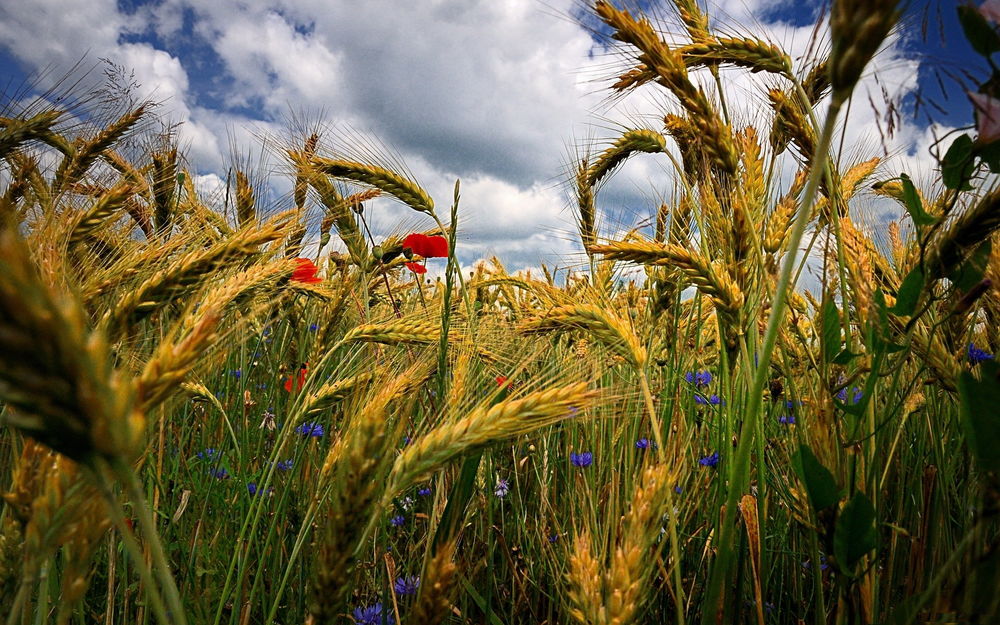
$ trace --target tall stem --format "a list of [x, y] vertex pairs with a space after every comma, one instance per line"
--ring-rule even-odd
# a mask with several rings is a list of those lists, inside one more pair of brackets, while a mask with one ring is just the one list
[[721, 517], [717, 558], [712, 567], [706, 591], [702, 621], [703, 625], [715, 625], [720, 608], [723, 585], [729, 574], [733, 552], [736, 506], [749, 478], [747, 472], [750, 454], [757, 429], [756, 423], [760, 418], [763, 388], [767, 380], [770, 363], [791, 285], [791, 278], [821, 177], [824, 173], [829, 147], [842, 102], [834, 99], [831, 103], [814, 157], [813, 165], [789, 241], [789, 250], [783, 262], [773, 300], [759, 360], [750, 390], [746, 412], [740, 429], [738, 446], [729, 472], [730, 478], [724, 513]]
[[[153, 611], [159, 621], [165, 625], [172, 623], [165, 602], [156, 584], [151, 571], [145, 560], [143, 552], [134, 535], [126, 524], [118, 502], [115, 497], [107, 480], [98, 467], [87, 468], [92, 481], [105, 501], [108, 513], [112, 522], [120, 534], [126, 550], [131, 558], [135, 563], [135, 567], [145, 588]], [[137, 508], [145, 508], [140, 502], [134, 502]]]
[[119, 457], [110, 462], [113, 472], [122, 481], [129, 496], [132, 501], [137, 512], [140, 525], [148, 543], [153, 560], [154, 568], [157, 572], [167, 605], [171, 613], [172, 619], [167, 622], [187, 625], [186, 617], [179, 593], [149, 508], [141, 491], [136, 474], [130, 465]]
[[[667, 488], [666, 494], [668, 513], [668, 529], [671, 553], [673, 561], [673, 580], [675, 588], [675, 608], [678, 625], [686, 623], [684, 609], [685, 602], [681, 570], [681, 552], [678, 538], [676, 516], [671, 489]], [[661, 434], [662, 425], [656, 411], [645, 371], [641, 367], [638, 371], [641, 388], [658, 451], [658, 456], [661, 463], [666, 463], [666, 453]]]

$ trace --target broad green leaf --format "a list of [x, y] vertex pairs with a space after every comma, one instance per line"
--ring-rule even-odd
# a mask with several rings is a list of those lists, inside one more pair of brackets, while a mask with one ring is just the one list
[[963, 134], [954, 141], [949, 148], [941, 164], [942, 170], [942, 179], [947, 189], [968, 190], [972, 188], [968, 180], [972, 173], [974, 165], [973, 154], [973, 142], [968, 134]]
[[841, 510], [836, 521], [834, 535], [834, 551], [839, 569], [845, 574], [853, 576], [857, 565], [861, 558], [875, 548], [877, 539], [875, 523], [875, 510], [870, 501], [864, 493], [858, 491]]
[[925, 280], [924, 273], [920, 265], [916, 265], [905, 277], [902, 282], [896, 298], [896, 304], [889, 310], [892, 314], [900, 316], [911, 316], [915, 311], [921, 293], [923, 289]]
[[850, 363], [853, 359], [861, 355], [860, 353], [851, 352], [850, 350], [845, 348], [839, 353], [835, 356], [831, 362], [838, 365], [846, 365]]
[[974, 50], [981, 55], [988, 58], [994, 53], [1000, 50], [1000, 37], [992, 26], [975, 6], [959, 6], [958, 11], [958, 17], [966, 37]]
[[970, 290], [982, 280], [988, 265], [992, 249], [991, 242], [988, 238], [977, 248], [967, 260], [948, 274], [949, 279], [957, 289], [964, 293]]
[[996, 140], [984, 145], [980, 145], [976, 147], [975, 153], [989, 168], [992, 173], [996, 173], [1000, 172], [1000, 141]]
[[822, 336], [822, 349], [823, 359], [827, 362], [832, 361], [841, 350], [841, 331], [839, 310], [831, 297], [827, 294], [824, 298], [821, 308]]
[[937, 218], [927, 213], [922, 205], [922, 201], [912, 181], [907, 174], [903, 173], [899, 177], [902, 183], [904, 196], [904, 204], [914, 223], [918, 226], [930, 225], [937, 222]]
[[1000, 408], [1000, 364], [993, 361], [984, 361], [978, 367], [982, 379], [978, 379], [971, 371], [962, 372], [958, 380], [958, 387], [961, 403], [961, 419], [969, 447], [982, 469], [989, 471], [1000, 472]]
[[793, 459], [793, 466], [805, 486], [809, 499], [814, 511], [818, 512], [836, 505], [840, 497], [840, 491], [831, 473], [816, 457], [808, 446], [801, 444]]

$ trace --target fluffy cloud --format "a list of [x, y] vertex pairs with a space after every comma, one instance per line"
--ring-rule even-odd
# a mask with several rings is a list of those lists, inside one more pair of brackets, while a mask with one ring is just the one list
[[[660, 129], [663, 110], [677, 105], [657, 87], [617, 100], [609, 100], [602, 81], [626, 66], [604, 43], [570, 17], [581, 5], [575, 0], [476, 2], [461, 0], [330, 2], [326, 0], [163, 0], [125, 9], [115, 0], [39, 0], [30, 3], [0, 0], [0, 45], [30, 69], [67, 68], [83, 56], [108, 58], [134, 69], [144, 97], [153, 97], [180, 125], [179, 136], [197, 172], [199, 188], [209, 192], [223, 186], [232, 157], [270, 179], [273, 197], [282, 198], [290, 188], [275, 147], [260, 151], [260, 138], [288, 136], [285, 119], [326, 122], [348, 148], [378, 152], [384, 159], [395, 155], [372, 140], [357, 139], [370, 134], [391, 147], [445, 212], [455, 179], [462, 178], [462, 263], [495, 254], [515, 268], [580, 258], [574, 214], [563, 185], [568, 164], [578, 156], [578, 137], [599, 140], [634, 125]], [[660, 155], [631, 159], [599, 192], [604, 232], [628, 229], [648, 218], [659, 201], [672, 202], [676, 193], [669, 161]], [[845, 129], [845, 145], [863, 145], [847, 159], [882, 152], [879, 128], [882, 111], [872, 109], [867, 101], [882, 102], [883, 88], [893, 97], [917, 89], [917, 65], [902, 54], [894, 39], [876, 65], [887, 70], [866, 76]], [[719, 0], [711, 11], [714, 26], [726, 32], [763, 33], [789, 50], [799, 66], [816, 56], [813, 27], [778, 20], [789, 0]], [[736, 125], [752, 123], [765, 130], [769, 121], [761, 89], [777, 79], [740, 71], [726, 71], [727, 96]], [[410, 210], [388, 201], [374, 202], [370, 216], [376, 236], [431, 226]], [[905, 122], [885, 144], [913, 172], [930, 169], [926, 151], [911, 152], [912, 145], [928, 145], [926, 130]], [[669, 21], [673, 11], [661, 6], [653, 12]], [[783, 169], [786, 181], [795, 165], [789, 160]]]

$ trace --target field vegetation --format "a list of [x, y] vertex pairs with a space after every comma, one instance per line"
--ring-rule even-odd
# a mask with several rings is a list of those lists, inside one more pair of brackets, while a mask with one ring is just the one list
[[[413, 178], [365, 145], [346, 151], [317, 131], [268, 141], [292, 183], [290, 198], [270, 203], [254, 173], [235, 166], [223, 196], [198, 193], [191, 168], [151, 103], [94, 97], [66, 106], [9, 99], [0, 112], [0, 566], [0, 620], [10, 624], [472, 623], [691, 624], [1000, 622], [1000, 369], [991, 356], [1000, 348], [1000, 201], [992, 82], [979, 90], [978, 128], [950, 136], [933, 180], [915, 180], [838, 140], [854, 89], [904, 9], [890, 0], [834, 0], [827, 54], [796, 62], [778, 46], [750, 34], [716, 33], [697, 1], [674, 0], [686, 38], [668, 40], [648, 17], [607, 0], [590, 7], [623, 64], [614, 97], [654, 85], [666, 106], [656, 124], [624, 129], [613, 142], [584, 147], [566, 176], [585, 257], [575, 273], [509, 273], [497, 258], [460, 271], [462, 194], [432, 199]], [[638, 153], [668, 163], [677, 193], [649, 214], [648, 224], [610, 240], [602, 236], [601, 186]], [[742, 71], [768, 76], [753, 123], [729, 117], [725, 81]], [[385, 199], [404, 204], [423, 226], [376, 241], [367, 222]], [[970, 41], [986, 58], [1000, 48], [989, 14], [967, 6], [960, 11]], [[897, 203], [901, 217], [876, 235], [863, 209], [874, 198]], [[816, 290], [795, 289], [808, 264], [820, 273]]]

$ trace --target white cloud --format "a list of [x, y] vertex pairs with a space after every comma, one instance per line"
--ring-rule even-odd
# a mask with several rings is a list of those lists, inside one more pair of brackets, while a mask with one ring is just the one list
[[[134, 68], [144, 96], [164, 101], [164, 110], [180, 123], [179, 138], [198, 174], [199, 189], [215, 189], [224, 183], [230, 152], [270, 177], [277, 198], [289, 191], [274, 149], [260, 153], [260, 136], [286, 136], [281, 120], [289, 113], [369, 132], [394, 149], [438, 203], [438, 212], [445, 216], [455, 178], [462, 178], [462, 261], [497, 254], [514, 269], [566, 257], [572, 263], [580, 258], [573, 210], [561, 185], [575, 136], [605, 137], [627, 125], [660, 129], [663, 109], [677, 106], [658, 86], [607, 104], [603, 81], [615, 71], [614, 58], [568, 15], [580, 7], [576, 0], [506, 0], [499, 2], [457, 0], [334, 2], [327, 0], [163, 0], [123, 14], [114, 0], [39, 0], [30, 3], [0, 0], [0, 43], [30, 68], [68, 67], [88, 52]], [[653, 213], [660, 198], [670, 202], [675, 193], [673, 171], [664, 155], [632, 158], [598, 195], [604, 232], [630, 228]], [[845, 129], [845, 144], [865, 146], [849, 158], [881, 153], [876, 121], [881, 113], [870, 110], [867, 93], [879, 103], [883, 85], [891, 95], [916, 90], [917, 64], [902, 57], [895, 39], [875, 64], [885, 70], [865, 77]], [[789, 50], [797, 65], [815, 56], [811, 27], [758, 21], [789, 0], [720, 0], [712, 5], [713, 25], [727, 32], [763, 32]], [[754, 123], [765, 138], [771, 117], [760, 89], [778, 79], [741, 71], [725, 71], [727, 97], [735, 124]], [[376, 236], [432, 226], [425, 218], [387, 200], [373, 203], [370, 216]], [[929, 144], [924, 130], [904, 122], [889, 145], [914, 173], [931, 165], [925, 152], [909, 153], [910, 146]], [[202, 73], [206, 64], [219, 71], [208, 80]], [[660, 7], [655, 14], [669, 17], [674, 11]], [[710, 88], [705, 71], [696, 76]], [[335, 129], [334, 136], [354, 136]], [[793, 166], [785, 164], [786, 181]]]

